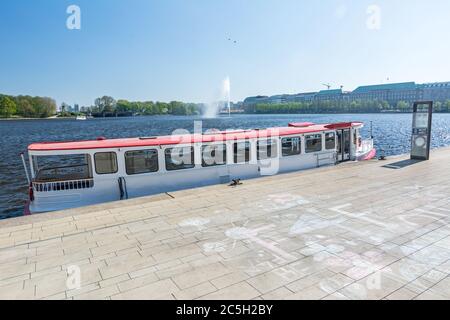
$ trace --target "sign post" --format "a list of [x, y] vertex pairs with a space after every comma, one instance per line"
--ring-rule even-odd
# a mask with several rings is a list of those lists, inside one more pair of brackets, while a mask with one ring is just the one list
[[433, 102], [428, 101], [426, 102], [415, 102], [413, 109], [412, 141], [411, 154], [411, 159], [416, 160], [429, 160], [430, 155], [431, 139], [432, 118], [433, 110]]

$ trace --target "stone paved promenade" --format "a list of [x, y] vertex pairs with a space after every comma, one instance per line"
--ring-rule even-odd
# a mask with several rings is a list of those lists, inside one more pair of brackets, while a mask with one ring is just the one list
[[[433, 152], [431, 161], [412, 164], [400, 161], [406, 157], [394, 158], [384, 162], [349, 163], [333, 167], [249, 181], [235, 188], [223, 185], [66, 211], [0, 221], [0, 299], [450, 299], [450, 148]], [[68, 272], [81, 272], [79, 289], [75, 276], [68, 277]]]

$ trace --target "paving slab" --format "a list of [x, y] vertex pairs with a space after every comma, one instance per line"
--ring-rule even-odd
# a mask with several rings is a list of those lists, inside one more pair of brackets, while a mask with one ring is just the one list
[[397, 300], [450, 299], [450, 147], [432, 151], [432, 160], [397, 169], [394, 163], [405, 160], [406, 156], [394, 157], [387, 160], [353, 163], [245, 181], [238, 188], [219, 185], [63, 211], [16, 218], [0, 221], [0, 299], [310, 299], [340, 300], [355, 299], [380, 299]]

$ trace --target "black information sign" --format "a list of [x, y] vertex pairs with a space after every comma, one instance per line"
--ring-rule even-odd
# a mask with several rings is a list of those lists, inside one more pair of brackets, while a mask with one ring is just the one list
[[432, 114], [433, 112], [433, 102], [418, 102], [414, 103], [413, 114], [412, 139], [411, 155], [411, 159], [418, 160], [429, 160], [431, 141]]

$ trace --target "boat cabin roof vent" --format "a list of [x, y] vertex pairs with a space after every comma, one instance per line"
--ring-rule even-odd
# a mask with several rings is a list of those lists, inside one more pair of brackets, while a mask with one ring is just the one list
[[138, 139], [143, 140], [153, 140], [159, 138], [155, 136], [150, 136], [148, 137], [141, 137]]
[[354, 125], [353, 124], [352, 122], [343, 122], [341, 123], [337, 123], [331, 124], [324, 126], [328, 129], [341, 129], [350, 128]]
[[289, 127], [304, 128], [309, 127], [315, 125], [314, 123], [310, 122], [304, 122], [300, 123], [289, 123]]

